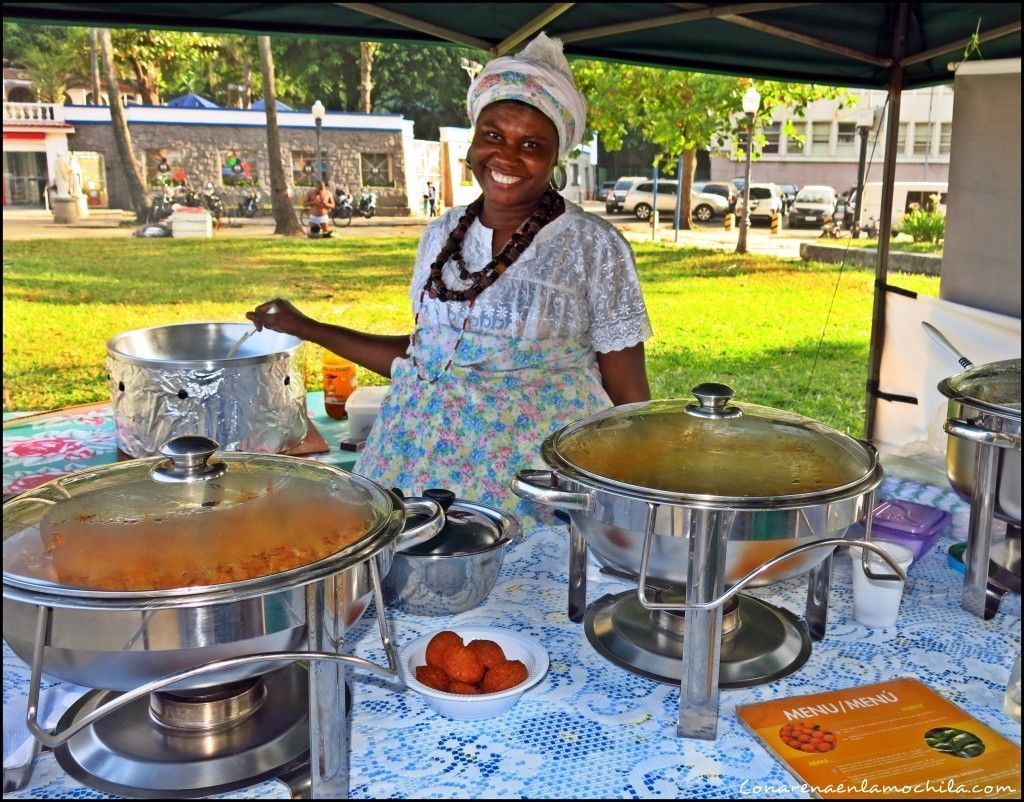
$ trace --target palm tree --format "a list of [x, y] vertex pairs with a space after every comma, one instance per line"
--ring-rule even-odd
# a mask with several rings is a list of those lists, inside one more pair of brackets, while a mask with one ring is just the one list
[[273, 60], [269, 36], [259, 36], [258, 41], [261, 63], [266, 120], [268, 155], [270, 174], [271, 198], [275, 227], [274, 233], [291, 236], [303, 233], [294, 209], [288, 199], [286, 178], [281, 153], [280, 137], [277, 122], [276, 97]]
[[126, 179], [131, 200], [138, 222], [145, 222], [149, 204], [140, 163], [135, 157], [120, 92], [120, 83], [114, 61], [112, 42], [109, 29], [104, 28], [99, 31], [102, 64], [109, 102], [113, 135]]

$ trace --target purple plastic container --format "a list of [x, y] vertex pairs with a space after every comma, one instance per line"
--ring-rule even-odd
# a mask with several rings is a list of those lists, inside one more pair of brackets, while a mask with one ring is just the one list
[[891, 501], [887, 500], [877, 505], [873, 513], [872, 524], [872, 538], [897, 543], [911, 549], [915, 562], [929, 549], [950, 518], [950, 513], [936, 508], [908, 501]]

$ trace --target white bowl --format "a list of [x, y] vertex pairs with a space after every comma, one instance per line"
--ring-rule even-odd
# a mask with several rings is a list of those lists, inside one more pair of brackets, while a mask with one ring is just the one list
[[491, 640], [500, 645], [508, 660], [520, 660], [527, 667], [528, 677], [524, 682], [506, 690], [488, 694], [464, 695], [435, 690], [418, 681], [415, 675], [416, 667], [424, 665], [426, 648], [436, 631], [416, 639], [399, 649], [399, 670], [406, 686], [423, 697], [429, 707], [448, 718], [467, 721], [487, 719], [501, 715], [513, 707], [527, 690], [540, 681], [548, 670], [549, 660], [546, 650], [531, 636], [493, 627], [460, 626], [451, 628], [467, 643], [478, 639]]

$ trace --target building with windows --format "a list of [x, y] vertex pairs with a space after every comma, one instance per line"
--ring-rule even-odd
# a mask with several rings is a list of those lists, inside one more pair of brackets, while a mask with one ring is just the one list
[[[292, 197], [300, 198], [316, 182], [320, 157], [330, 186], [346, 188], [349, 193], [375, 192], [380, 215], [402, 216], [423, 214], [422, 197], [428, 180], [440, 187], [443, 206], [461, 205], [480, 193], [464, 161], [471, 133], [470, 129], [444, 129], [441, 143], [413, 139], [413, 122], [398, 114], [326, 113], [318, 138], [311, 111], [279, 110], [277, 115], [285, 168]], [[197, 189], [211, 183], [231, 210], [255, 187], [268, 197], [270, 188], [265, 111], [257, 109], [216, 108], [183, 108], [132, 104], [124, 107], [133, 145], [147, 186], [156, 191], [167, 185], [188, 185]], [[83, 173], [83, 185], [89, 205], [131, 209], [130, 195], [113, 135], [109, 106], [4, 102], [4, 205], [48, 207], [47, 187], [55, 183], [56, 167], [63, 153], [74, 152]], [[595, 188], [590, 145], [567, 164], [566, 197], [577, 202], [589, 196]]]
[[[787, 114], [781, 111], [769, 127], [761, 131], [765, 141], [755, 152], [751, 181], [795, 184], [799, 187], [810, 184], [825, 184], [842, 191], [856, 185], [860, 145], [856, 121], [864, 110], [879, 110], [880, 124], [872, 128], [868, 139], [865, 181], [880, 181], [884, 159], [886, 110], [886, 92], [878, 90], [852, 90], [859, 102], [854, 109], [840, 109], [836, 101], [819, 100], [809, 104], [803, 117], [790, 118], [800, 136], [789, 136], [783, 132]], [[944, 85], [924, 89], [908, 90], [902, 94], [899, 125], [896, 133], [899, 151], [895, 179], [901, 181], [944, 181], [948, 180], [953, 111], [953, 88]], [[711, 180], [727, 180], [744, 175], [744, 146], [740, 142], [730, 151], [711, 156]]]

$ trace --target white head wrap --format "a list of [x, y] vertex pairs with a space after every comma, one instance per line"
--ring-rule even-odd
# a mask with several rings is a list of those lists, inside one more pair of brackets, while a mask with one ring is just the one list
[[567, 61], [564, 56], [562, 41], [541, 33], [517, 55], [500, 57], [489, 62], [470, 86], [467, 97], [467, 109], [471, 123], [475, 126], [482, 110], [491, 103], [504, 100], [515, 100], [534, 106], [554, 122], [559, 136], [559, 158], [563, 159], [580, 145], [584, 131], [587, 107], [585, 99], [576, 87]]

